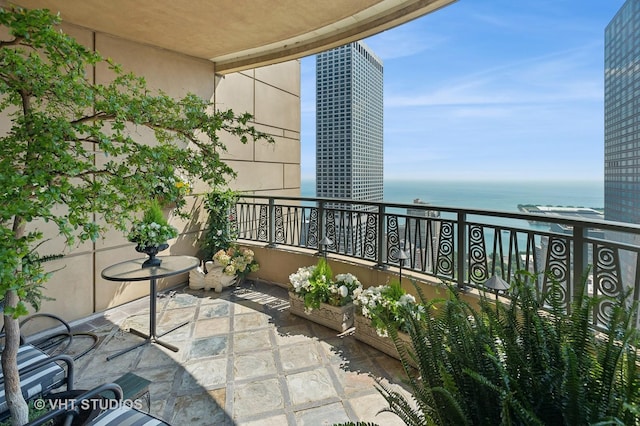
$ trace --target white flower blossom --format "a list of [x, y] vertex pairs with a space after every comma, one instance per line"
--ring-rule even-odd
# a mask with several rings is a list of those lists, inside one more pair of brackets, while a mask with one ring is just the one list
[[343, 285], [339, 287], [339, 293], [342, 298], [347, 297], [349, 292], [348, 288], [344, 285]]
[[413, 296], [409, 294], [403, 294], [398, 301], [398, 304], [401, 306], [406, 306], [409, 304], [415, 304], [416, 301], [414, 296]]

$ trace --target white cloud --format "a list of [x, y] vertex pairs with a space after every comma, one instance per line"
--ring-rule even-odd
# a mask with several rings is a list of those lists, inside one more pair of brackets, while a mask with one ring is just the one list
[[432, 50], [446, 43], [448, 38], [444, 36], [429, 32], [421, 25], [416, 22], [402, 26], [379, 34], [366, 39], [365, 42], [383, 61], [412, 56], [422, 53], [428, 50]]

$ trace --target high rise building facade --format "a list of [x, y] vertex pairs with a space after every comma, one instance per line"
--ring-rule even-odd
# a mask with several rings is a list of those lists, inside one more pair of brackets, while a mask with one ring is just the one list
[[318, 54], [316, 58], [316, 195], [320, 197], [341, 198], [359, 201], [383, 201], [383, 63], [363, 42], [355, 42]]
[[640, 223], [640, 0], [627, 0], [605, 29], [605, 62], [604, 83], [605, 87], [604, 98], [605, 113], [604, 146], [605, 220]]
[[[605, 220], [640, 224], [640, 0], [627, 0], [607, 26], [605, 30], [604, 108], [604, 187]], [[635, 252], [620, 250], [621, 282], [633, 283], [636, 275]], [[606, 232], [606, 238], [632, 244], [640, 244], [640, 238], [631, 235]]]

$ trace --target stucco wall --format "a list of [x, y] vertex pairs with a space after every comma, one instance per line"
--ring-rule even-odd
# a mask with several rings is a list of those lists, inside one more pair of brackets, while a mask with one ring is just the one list
[[[224, 139], [229, 152], [221, 157], [239, 174], [231, 184], [231, 188], [251, 192], [274, 192], [290, 195], [300, 195], [300, 67], [299, 60], [220, 77], [215, 75], [214, 63], [135, 43], [70, 25], [64, 25], [64, 30], [86, 46], [93, 47], [103, 55], [122, 65], [124, 69], [145, 77], [149, 87], [162, 90], [172, 96], [179, 97], [191, 92], [215, 103], [221, 109], [232, 109], [237, 113], [248, 112], [254, 115], [254, 123], [257, 128], [274, 136], [275, 144], [249, 142], [245, 145], [231, 138]], [[46, 224], [30, 224], [42, 228], [54, 238], [47, 244], [44, 253], [65, 251], [68, 255], [63, 259], [45, 264], [53, 270], [61, 268], [46, 285], [45, 294], [55, 300], [43, 301], [41, 312], [53, 313], [71, 321], [149, 294], [148, 282], [126, 283], [109, 282], [101, 278], [100, 273], [106, 266], [140, 256], [121, 232], [112, 231], [95, 243], [85, 243], [78, 247], [64, 247], [64, 242], [56, 236], [56, 229]], [[199, 249], [198, 238], [206, 221], [206, 213], [203, 209], [202, 196], [208, 189], [200, 184], [186, 202], [191, 215], [189, 220], [171, 217], [169, 222], [180, 230], [180, 235], [170, 242], [170, 248], [161, 254], [184, 254], [195, 255]], [[89, 74], [99, 84], [112, 78], [106, 66], [99, 66]], [[185, 274], [161, 281], [160, 288], [187, 281]], [[8, 128], [6, 117], [0, 117], [0, 130]], [[143, 137], [153, 139], [143, 133]]]

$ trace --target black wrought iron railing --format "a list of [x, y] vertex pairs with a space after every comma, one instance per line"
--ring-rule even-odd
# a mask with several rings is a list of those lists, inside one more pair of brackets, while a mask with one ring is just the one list
[[[568, 303], [586, 284], [590, 293], [596, 295], [616, 296], [628, 290], [636, 301], [640, 296], [640, 271], [638, 267], [640, 248], [640, 226], [615, 222], [590, 220], [568, 217], [441, 207], [422, 204], [393, 204], [320, 198], [245, 196], [235, 206], [235, 224], [240, 239], [263, 242], [271, 246], [291, 246], [315, 249], [375, 262], [378, 267], [399, 266], [401, 261], [404, 268], [455, 283], [459, 287], [481, 287], [494, 274], [509, 282], [517, 270], [527, 270], [536, 274], [541, 291], [547, 286], [551, 275], [563, 285], [563, 302]], [[604, 299], [594, 313], [594, 322], [598, 323], [606, 317], [608, 304]], [[401, 250], [406, 256], [406, 260], [399, 260]], [[325, 247], [321, 243], [326, 236], [329, 240]]]

